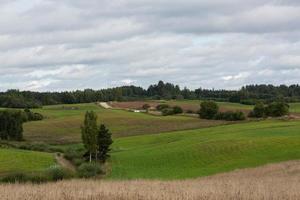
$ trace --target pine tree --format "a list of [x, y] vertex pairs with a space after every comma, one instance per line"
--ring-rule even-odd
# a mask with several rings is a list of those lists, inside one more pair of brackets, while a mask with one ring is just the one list
[[107, 159], [108, 158], [110, 157], [108, 153], [111, 151], [110, 146], [113, 142], [111, 135], [111, 134], [107, 128], [102, 124], [99, 129], [97, 137], [98, 151], [98, 157], [100, 161], [104, 163]]
[[97, 115], [92, 111], [90, 112], [86, 112], [85, 117], [84, 124], [81, 128], [82, 136], [82, 140], [85, 147], [89, 153], [89, 160], [91, 163], [92, 159], [92, 155], [97, 153], [97, 134], [98, 130], [97, 125]]

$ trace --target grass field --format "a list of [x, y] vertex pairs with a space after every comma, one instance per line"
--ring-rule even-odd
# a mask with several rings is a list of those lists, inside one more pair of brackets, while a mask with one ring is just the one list
[[166, 179], [181, 179], [199, 177], [232, 170], [239, 168], [253, 167], [269, 163], [284, 161], [289, 160], [300, 159], [300, 121], [284, 121], [274, 120], [221, 126], [196, 130], [167, 133], [161, 134], [140, 136], [117, 139], [114, 144], [114, 152], [112, 155], [112, 171], [109, 178], [116, 179], [137, 179], [141, 178], [150, 179], [155, 179], [159, 178]]
[[48, 153], [30, 151], [26, 151], [13, 149], [0, 149], [0, 175], [1, 175], [18, 172], [34, 172], [44, 170], [49, 167], [55, 164], [55, 160], [53, 155]]
[[295, 113], [300, 113], [300, 103], [294, 103], [290, 104], [290, 112]]
[[223, 124], [228, 122], [202, 120], [194, 117], [180, 116], [157, 116], [141, 113], [135, 113], [122, 110], [114, 110], [101, 108], [95, 104], [80, 104], [76, 105], [68, 105], [46, 106], [42, 109], [33, 109], [34, 112], [38, 112], [46, 116], [45, 120], [26, 123], [24, 125], [24, 135], [26, 140], [35, 141], [43, 141], [49, 143], [60, 144], [81, 142], [80, 127], [83, 121], [86, 110], [94, 110], [98, 115], [99, 123], [103, 123], [106, 124], [113, 134], [113, 138], [128, 136], [146, 134], [151, 134], [172, 131], [178, 130], [195, 129]]

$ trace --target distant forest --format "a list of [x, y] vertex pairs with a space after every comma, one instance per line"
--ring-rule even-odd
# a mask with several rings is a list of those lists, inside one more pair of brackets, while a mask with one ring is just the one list
[[132, 86], [125, 86], [100, 90], [86, 89], [82, 91], [48, 92], [35, 92], [29, 91], [9, 90], [5, 92], [0, 92], [0, 107], [15, 108], [36, 108], [45, 105], [64, 104], [83, 103], [87, 103], [101, 101], [126, 101], [150, 99], [200, 99], [222, 101], [239, 103], [252, 105], [259, 101], [267, 103], [277, 100], [282, 100], [288, 102], [300, 102], [300, 84], [288, 86], [284, 85], [277, 86], [269, 85], [250, 85], [242, 87], [240, 90], [224, 90], [204, 89], [200, 88], [195, 90], [190, 90], [186, 88], [182, 89], [177, 85], [166, 83], [160, 80], [158, 84], [150, 85], [148, 89], [143, 89], [142, 87]]

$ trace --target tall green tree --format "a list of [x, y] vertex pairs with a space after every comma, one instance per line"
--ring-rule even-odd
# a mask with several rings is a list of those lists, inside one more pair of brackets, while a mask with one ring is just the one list
[[112, 135], [108, 129], [102, 124], [99, 129], [97, 137], [98, 151], [98, 157], [101, 162], [104, 162], [110, 157], [109, 152], [111, 151], [110, 147], [113, 142], [111, 135], [112, 137]]
[[97, 135], [98, 131], [97, 124], [97, 115], [92, 111], [87, 111], [85, 115], [84, 123], [81, 128], [82, 138], [82, 139], [84, 146], [88, 152], [89, 154], [89, 160], [91, 163], [92, 159], [92, 155], [94, 154], [97, 154]]

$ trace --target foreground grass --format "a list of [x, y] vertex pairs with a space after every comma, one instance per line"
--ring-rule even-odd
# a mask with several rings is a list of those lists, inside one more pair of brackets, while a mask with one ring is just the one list
[[68, 105], [46, 106], [42, 109], [34, 109], [33, 112], [38, 112], [46, 116], [45, 120], [26, 123], [24, 125], [24, 135], [26, 140], [31, 141], [42, 141], [47, 143], [56, 144], [76, 143], [81, 141], [80, 127], [83, 122], [85, 112], [88, 110], [92, 110], [96, 112], [98, 116], [99, 123], [104, 123], [112, 131], [114, 139], [115, 138], [136, 135], [151, 134], [172, 131], [178, 130], [195, 129], [223, 124], [226, 122], [202, 120], [193, 117], [179, 116], [156, 116], [140, 113], [135, 113], [122, 110], [117, 110], [103, 109], [95, 104], [75, 104], [73, 105]]
[[52, 154], [48, 153], [38, 152], [32, 151], [28, 151], [13, 149], [1, 149], [0, 147], [0, 175], [9, 174], [9, 173], [26, 172], [35, 172], [44, 170], [51, 166], [55, 164], [55, 160]]
[[204, 178], [180, 181], [137, 180], [129, 181], [112, 181], [80, 180], [64, 181], [39, 185], [21, 184], [0, 185], [0, 189], [1, 199], [5, 200], [42, 199], [47, 200], [70, 199], [93, 200], [91, 199], [112, 200], [128, 199], [133, 200], [171, 200], [175, 199], [186, 200], [205, 200], [228, 199], [250, 200], [248, 199], [263, 200], [269, 199], [276, 200], [289, 200], [300, 199], [300, 170], [300, 162], [294, 161], [269, 165], [257, 168], [237, 171]]
[[114, 144], [114, 152], [112, 155], [112, 171], [109, 178], [116, 179], [137, 179], [141, 178], [150, 179], [181, 179], [205, 176], [228, 171], [240, 168], [253, 167], [265, 164], [296, 159], [300, 159], [300, 121], [284, 121], [274, 120], [272, 121], [267, 121], [228, 125], [196, 130], [176, 132], [153, 135], [140, 136], [117, 139]]

